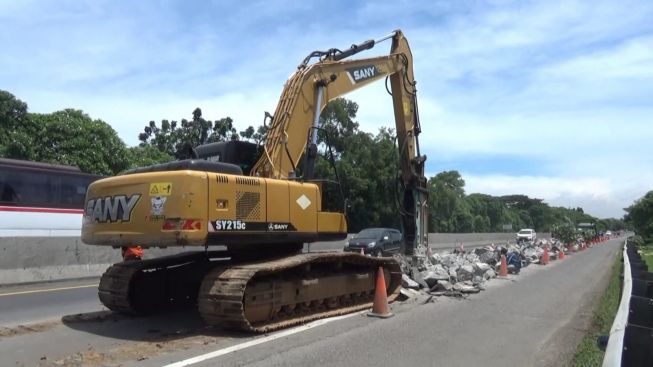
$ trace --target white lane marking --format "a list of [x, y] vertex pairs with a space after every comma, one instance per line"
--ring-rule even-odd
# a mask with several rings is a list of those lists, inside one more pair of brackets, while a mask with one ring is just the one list
[[22, 291], [6, 293], [0, 293], [0, 297], [7, 296], [27, 294], [38, 293], [58, 291], [63, 290], [78, 289], [83, 288], [98, 287], [98, 284], [88, 284], [90, 285], [85, 285], [65, 287], [52, 288], [46, 289], [42, 289], [26, 291]]
[[182, 367], [192, 365], [230, 353], [271, 341], [311, 329], [320, 326], [324, 325], [330, 322], [339, 320], [354, 316], [369, 311], [361, 311], [355, 313], [318, 320], [312, 322], [301, 326], [290, 329], [277, 332], [270, 335], [232, 346], [211, 352], [167, 365], [163, 367]]

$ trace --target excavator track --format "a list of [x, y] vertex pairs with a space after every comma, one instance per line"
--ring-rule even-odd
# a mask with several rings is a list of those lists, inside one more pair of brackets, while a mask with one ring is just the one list
[[375, 275], [381, 265], [384, 269], [388, 298], [391, 302], [398, 296], [401, 282], [401, 272], [399, 264], [392, 258], [374, 258], [352, 253], [312, 253], [253, 263], [218, 266], [212, 270], [205, 276], [199, 291], [198, 302], [199, 312], [207, 323], [233, 329], [261, 333], [268, 332], [304, 323], [314, 320], [353, 312], [371, 307], [375, 288]]
[[241, 263], [225, 260], [230, 255], [224, 251], [191, 252], [145, 260], [123, 262], [112, 265], [102, 276], [99, 287], [99, 298], [106, 307], [120, 313], [136, 315], [148, 315], [165, 309], [198, 306], [200, 313], [207, 323], [226, 328], [259, 333], [268, 332], [327, 317], [335, 316], [370, 308], [373, 300], [376, 273], [381, 265], [384, 269], [388, 298], [391, 302], [398, 296], [401, 282], [401, 271], [398, 263], [392, 258], [380, 258], [368, 257], [353, 253], [309, 253], [262, 261]]
[[101, 278], [98, 290], [100, 301], [111, 310], [122, 313], [136, 315], [147, 315], [168, 308], [189, 306], [195, 304], [198, 290], [203, 277], [215, 264], [211, 259], [229, 256], [223, 251], [214, 251], [210, 252], [190, 252], [144, 260], [128, 261], [114, 264], [105, 271]]

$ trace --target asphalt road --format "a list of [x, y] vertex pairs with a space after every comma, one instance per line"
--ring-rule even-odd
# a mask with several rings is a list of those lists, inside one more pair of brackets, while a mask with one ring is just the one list
[[494, 280], [489, 289], [466, 300], [440, 299], [420, 307], [407, 307], [397, 312], [395, 317], [385, 320], [370, 319], [364, 316], [358, 316], [267, 343], [198, 364], [198, 366], [301, 366], [318, 365], [341, 366], [429, 366], [433, 365], [452, 366], [504, 366], [561, 365], [560, 360], [573, 352], [577, 338], [582, 334], [580, 322], [590, 314], [588, 305], [602, 292], [619, 247], [619, 241], [614, 240], [584, 252], [573, 255], [562, 261], [557, 261], [546, 267], [534, 265], [524, 269], [523, 273], [508, 280]]
[[98, 299], [97, 292], [98, 279], [83, 280], [38, 284], [15, 287], [0, 287], [0, 327], [6, 327], [49, 320], [72, 314], [97, 311], [104, 309]]
[[[37, 284], [22, 286], [0, 287], [0, 327], [7, 327], [59, 318], [65, 315], [106, 310], [100, 303], [97, 296], [97, 287], [98, 279], [88, 279]], [[311, 244], [310, 251], [314, 252], [321, 251], [341, 251], [346, 241], [334, 241], [330, 242], [319, 242]], [[439, 249], [453, 248], [452, 244], [439, 244], [432, 247]], [[305, 252], [309, 249], [305, 244]], [[468, 245], [472, 249], [475, 245]]]
[[[318, 365], [348, 366], [433, 365], [456, 366], [557, 365], [572, 352], [588, 318], [590, 306], [604, 286], [620, 242], [614, 240], [546, 266], [533, 265], [523, 269], [522, 273], [507, 280], [493, 280], [486, 291], [463, 300], [437, 297], [432, 303], [422, 304], [426, 299], [422, 296], [392, 306], [396, 317], [383, 320], [368, 318], [362, 313], [309, 328], [291, 329], [292, 334], [273, 333], [268, 336], [254, 336], [205, 327], [196, 312], [189, 311], [144, 318], [125, 317], [108, 312], [86, 312], [80, 315], [70, 315], [26, 327], [0, 328], [0, 365], [58, 365], [79, 364], [93, 366], [116, 365], [160, 366], [211, 353], [220, 356], [192, 364], [199, 366], [231, 365], [254, 366], [295, 366]], [[44, 309], [48, 309], [48, 298], [59, 294], [68, 300], [96, 291], [91, 287], [50, 292], [32, 304], [44, 302]], [[0, 296], [0, 305], [15, 297], [1, 313], [29, 303], [24, 293], [13, 296]]]

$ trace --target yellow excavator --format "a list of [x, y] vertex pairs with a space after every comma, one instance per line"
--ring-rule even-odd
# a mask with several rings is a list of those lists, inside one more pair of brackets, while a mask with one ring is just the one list
[[[338, 315], [370, 307], [374, 293], [376, 271], [383, 266], [390, 301], [398, 295], [401, 282], [400, 264], [393, 257], [369, 257], [354, 253], [302, 253], [304, 243], [345, 239], [347, 235], [346, 206], [330, 210], [342, 192], [338, 181], [314, 178], [315, 161], [324, 145], [318, 138], [320, 115], [327, 102], [385, 77], [392, 96], [399, 154], [397, 202], [404, 236], [404, 253], [411, 257], [417, 248], [426, 244], [427, 224], [427, 191], [424, 173], [425, 156], [420, 154], [418, 139], [420, 131], [411, 51], [404, 35], [398, 30], [377, 40], [370, 40], [343, 50], [315, 51], [308, 55], [286, 82], [274, 115], [265, 114], [269, 129], [263, 146], [243, 141], [217, 142], [196, 147], [190, 159], [133, 169], [117, 176], [96, 181], [88, 188], [81, 240], [90, 245], [121, 247], [138, 245], [144, 247], [197, 247], [199, 251], [191, 251], [146, 260], [126, 261], [112, 265], [102, 276], [99, 287], [99, 298], [104, 305], [114, 311], [133, 314], [147, 314], [169, 307], [196, 305], [201, 315], [209, 324], [255, 332], [266, 332], [320, 318]], [[357, 59], [349, 58], [386, 40], [392, 41], [390, 53], [382, 56]], [[210, 250], [213, 246], [226, 246], [226, 250]]]

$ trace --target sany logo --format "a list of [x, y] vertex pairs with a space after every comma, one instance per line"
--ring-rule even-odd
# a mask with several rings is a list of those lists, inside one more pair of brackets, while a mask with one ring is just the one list
[[271, 223], [269, 223], [268, 228], [269, 231], [282, 230], [286, 230], [289, 228], [289, 224]]
[[348, 75], [353, 83], [357, 83], [374, 77], [378, 74], [378, 69], [373, 65], [369, 65], [356, 68], [347, 69]]
[[86, 204], [85, 216], [92, 221], [96, 221], [101, 223], [106, 222], [114, 222], [121, 221], [126, 222], [130, 221], [132, 212], [135, 206], [141, 197], [141, 194], [135, 194], [128, 197], [126, 195], [108, 196], [103, 198], [89, 199]]

